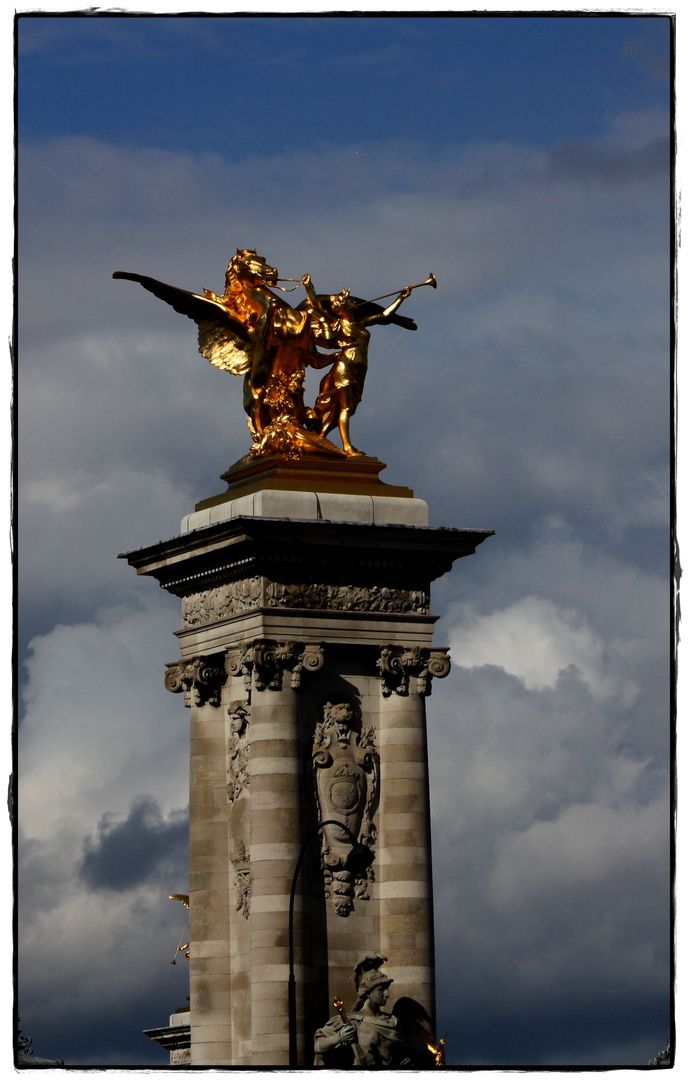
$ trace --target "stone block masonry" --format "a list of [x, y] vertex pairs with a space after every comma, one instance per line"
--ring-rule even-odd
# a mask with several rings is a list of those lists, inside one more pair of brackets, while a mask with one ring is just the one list
[[[366, 953], [383, 954], [393, 983], [390, 1004], [402, 997], [414, 999], [434, 1021], [434, 958], [431, 855], [425, 703], [434, 679], [449, 673], [447, 650], [432, 645], [435, 618], [430, 611], [430, 583], [489, 536], [489, 531], [428, 528], [426, 505], [401, 488], [393, 495], [275, 488], [209, 500], [185, 519], [180, 537], [124, 555], [141, 575], [152, 576], [181, 599], [180, 658], [167, 666], [166, 686], [181, 697], [190, 714], [190, 1065], [209, 1067], [288, 1066], [289, 895], [299, 854], [306, 849], [296, 895], [294, 928], [298, 1062], [302, 1068], [313, 1064], [313, 1036], [331, 1015], [334, 995], [354, 1005], [353, 969]], [[373, 858], [353, 860], [351, 835]]]

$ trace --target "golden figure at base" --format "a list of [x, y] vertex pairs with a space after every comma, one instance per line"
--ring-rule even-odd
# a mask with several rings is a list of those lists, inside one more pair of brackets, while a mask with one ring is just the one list
[[[420, 284], [403, 288], [388, 307], [351, 297], [348, 289], [333, 295], [317, 295], [307, 273], [299, 279], [279, 279], [277, 270], [253, 249], [238, 249], [227, 266], [224, 294], [220, 295], [206, 289], [201, 296], [142, 275], [118, 271], [113, 278], [133, 280], [198, 324], [199, 352], [216, 367], [244, 377], [244, 405], [253, 442], [251, 456], [277, 454], [293, 459], [312, 454], [339, 457], [361, 455], [351, 444], [348, 424], [361, 399], [367, 366], [369, 325], [394, 323], [412, 331], [417, 328], [413, 320], [397, 314], [397, 309], [415, 287], [437, 284], [433, 275]], [[305, 405], [304, 381], [307, 368], [321, 369], [330, 366], [313, 409]], [[295, 281], [305, 286], [308, 298], [295, 309], [273, 291], [279, 280]], [[325, 436], [337, 426], [343, 443], [341, 450]], [[318, 352], [318, 347], [337, 352]]]

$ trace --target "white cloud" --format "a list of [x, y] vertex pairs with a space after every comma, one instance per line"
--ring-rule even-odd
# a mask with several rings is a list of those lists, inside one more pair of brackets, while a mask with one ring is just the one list
[[[157, 985], [160, 989], [160, 1015], [141, 1016], [141, 1026], [157, 1026], [186, 999], [185, 971], [172, 983], [167, 966], [186, 920], [167, 899], [169, 892], [186, 890], [186, 866], [165, 867], [149, 881], [119, 892], [87, 888], [80, 874], [86, 836], [95, 836], [97, 824], [106, 813], [115, 821], [125, 819], [139, 796], [150, 795], [168, 819], [186, 807], [188, 800], [188, 715], [180, 700], [163, 689], [164, 661], [175, 657], [176, 647], [172, 634], [176, 624], [169, 611], [152, 602], [138, 611], [121, 606], [103, 609], [92, 623], [59, 626], [31, 643], [25, 699], [26, 713], [19, 730], [20, 780], [19, 877], [22, 901], [19, 910], [19, 1001], [28, 1032], [33, 1019], [46, 1015], [67, 1022], [96, 1008], [100, 1016], [122, 1007], [122, 1000], [149, 1000]], [[164, 871], [175, 873], [174, 880], [166, 880]]]
[[523, 832], [509, 838], [500, 846], [488, 886], [489, 903], [505, 909], [516, 903], [522, 905], [537, 898], [540, 905], [545, 896], [568, 891], [570, 895], [585, 896], [591, 887], [599, 887], [621, 876], [640, 879], [649, 873], [668, 880], [668, 863], [667, 806], [664, 798], [643, 806], [634, 805], [630, 798], [616, 808], [592, 803], [575, 803], [565, 808], [555, 821], [535, 821]]
[[[26, 711], [19, 730], [21, 823], [27, 838], [46, 841], [67, 824], [83, 837], [105, 810], [126, 813], [133, 798], [151, 793], [165, 811], [187, 803], [188, 750], [185, 712], [163, 687], [164, 661], [175, 658], [177, 647], [172, 636], [179, 615], [152, 602], [140, 610], [104, 609], [94, 623], [58, 626], [32, 642], [24, 701]], [[49, 810], [46, 814], [46, 791], [49, 795]]]
[[451, 641], [452, 656], [455, 662], [467, 667], [493, 664], [522, 679], [528, 689], [554, 688], [561, 673], [570, 667], [575, 668], [598, 699], [620, 695], [626, 704], [630, 704], [638, 690], [630, 680], [621, 679], [611, 671], [610, 649], [592, 629], [580, 612], [559, 607], [550, 600], [534, 596], [527, 596], [504, 609], [485, 616], [467, 613], [463, 625], [454, 631]]

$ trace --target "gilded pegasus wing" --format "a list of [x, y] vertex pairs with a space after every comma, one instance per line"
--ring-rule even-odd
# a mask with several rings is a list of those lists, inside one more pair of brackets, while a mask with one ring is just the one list
[[253, 344], [250, 334], [243, 325], [231, 316], [222, 303], [159, 281], [150, 277], [122, 271], [113, 272], [113, 278], [135, 281], [148, 291], [171, 306], [176, 311], [193, 320], [198, 326], [199, 352], [215, 366], [236, 375], [246, 374], [250, 369]]
[[253, 344], [242, 328], [241, 338], [233, 327], [240, 325], [233, 320], [227, 325], [230, 321], [229, 315], [225, 321], [215, 320], [198, 321], [198, 334], [199, 352], [216, 367], [222, 370], [226, 370], [235, 375], [245, 375], [251, 368]]

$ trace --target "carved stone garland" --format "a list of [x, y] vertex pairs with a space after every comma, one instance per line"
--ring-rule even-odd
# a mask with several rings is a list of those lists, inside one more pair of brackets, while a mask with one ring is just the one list
[[228, 750], [228, 772], [227, 793], [230, 804], [236, 802], [249, 785], [250, 779], [250, 726], [249, 711], [243, 702], [236, 701], [229, 704], [228, 711], [230, 722], [230, 732]]
[[320, 821], [340, 821], [347, 831], [331, 823], [322, 829], [322, 862], [325, 891], [338, 915], [347, 917], [354, 908], [354, 899], [369, 900], [368, 883], [374, 880], [371, 859], [352, 864], [353, 851], [351, 836], [372, 851], [376, 837], [376, 829], [373, 819], [379, 796], [379, 761], [376, 749], [374, 727], [362, 728], [361, 710], [357, 702], [347, 697], [337, 697], [323, 706], [323, 721], [317, 724], [314, 735], [312, 756], [316, 795]]
[[236, 851], [230, 853], [230, 860], [235, 872], [235, 887], [236, 893], [235, 910], [241, 911], [244, 918], [248, 919], [250, 911], [251, 880], [250, 875], [250, 853], [245, 847], [243, 841], [239, 841]]
[[[228, 767], [227, 772], [227, 793], [230, 810], [230, 820], [233, 831], [245, 832], [247, 828], [245, 813], [237, 803], [247, 800], [249, 794], [251, 745], [250, 740], [250, 712], [244, 701], [231, 701], [227, 710], [230, 726], [227, 750]], [[250, 854], [244, 839], [238, 838], [235, 842], [237, 850], [230, 852], [230, 859], [235, 873], [236, 910], [242, 912], [244, 918], [249, 918], [251, 885]]]

